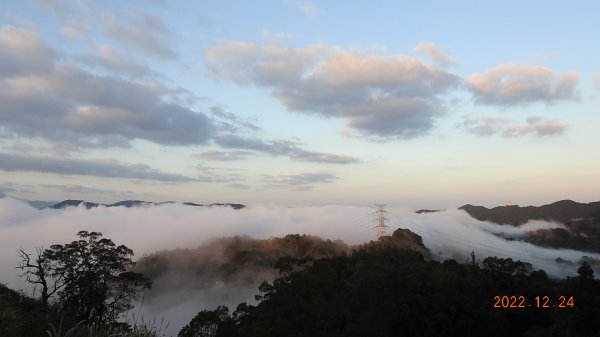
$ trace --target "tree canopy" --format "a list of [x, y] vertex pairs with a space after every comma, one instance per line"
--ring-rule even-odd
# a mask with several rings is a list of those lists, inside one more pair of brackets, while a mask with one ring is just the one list
[[68, 315], [77, 319], [90, 321], [111, 322], [115, 320], [119, 314], [132, 307], [131, 302], [145, 290], [151, 287], [151, 281], [143, 275], [132, 271], [134, 264], [132, 260], [133, 251], [124, 245], [117, 246], [111, 239], [103, 238], [101, 233], [97, 232], [81, 231], [77, 233], [78, 240], [65, 244], [55, 244], [46, 249], [41, 253], [33, 264], [29, 263], [29, 269], [33, 268], [33, 272], [29, 274], [28, 282], [41, 283], [40, 275], [53, 278], [55, 287], [59, 286], [56, 303]]
[[[278, 265], [281, 275], [271, 283], [263, 283], [259, 288], [258, 305], [240, 305], [230, 316], [228, 308], [220, 306], [215, 310], [203, 310], [180, 332], [179, 337], [198, 336], [208, 337], [297, 336], [506, 336], [600, 336], [600, 281], [594, 279], [589, 267], [585, 265], [579, 270], [579, 276], [563, 280], [551, 280], [543, 270], [531, 271], [526, 263], [495, 257], [485, 259], [481, 264], [462, 264], [452, 260], [441, 262], [426, 260], [420, 253], [386, 245], [372, 245], [356, 250], [352, 254], [313, 260], [284, 258]], [[494, 307], [497, 297], [523, 296], [525, 308]], [[548, 297], [549, 308], [543, 307], [544, 295]], [[566, 306], [571, 295], [574, 302], [574, 307]], [[565, 307], [559, 308], [562, 295]], [[536, 303], [536, 296], [540, 296], [539, 307]]]

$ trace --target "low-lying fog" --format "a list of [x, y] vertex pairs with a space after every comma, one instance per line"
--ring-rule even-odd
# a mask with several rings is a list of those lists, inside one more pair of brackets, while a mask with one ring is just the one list
[[[270, 205], [256, 205], [240, 210], [223, 207], [205, 208], [171, 204], [150, 207], [128, 208], [120, 207], [87, 209], [79, 208], [37, 210], [22, 202], [9, 198], [1, 198], [0, 203], [0, 282], [14, 289], [21, 289], [30, 294], [32, 289], [18, 277], [16, 250], [20, 248], [33, 252], [36, 247], [47, 247], [52, 244], [72, 242], [79, 230], [98, 231], [118, 244], [123, 244], [134, 250], [137, 258], [157, 251], [181, 248], [195, 248], [216, 238], [247, 235], [258, 240], [298, 233], [318, 236], [325, 239], [340, 240], [352, 245], [368, 242], [376, 238], [373, 219], [374, 208], [350, 206], [318, 206], [287, 208]], [[509, 257], [531, 263], [537, 269], [544, 269], [550, 276], [561, 277], [575, 275], [579, 260], [584, 256], [600, 260], [600, 255], [572, 250], [544, 248], [516, 240], [506, 240], [502, 236], [517, 237], [531, 230], [564, 227], [559, 224], [540, 221], [533, 221], [520, 227], [504, 226], [475, 220], [462, 210], [451, 210], [433, 213], [418, 214], [406, 209], [388, 208], [390, 232], [399, 227], [407, 228], [421, 236], [425, 245], [434, 253], [444, 258], [454, 258], [460, 262], [467, 261], [472, 250], [479, 261], [488, 256]], [[208, 287], [169, 287], [163, 283], [169, 278], [163, 278], [161, 286], [147, 294], [140, 312], [145, 321], [162, 320], [170, 323], [166, 335], [174, 335], [200, 310], [213, 308], [220, 304], [227, 304], [232, 310], [241, 301], [251, 302], [256, 290], [256, 285], [216, 285]], [[557, 258], [575, 262], [574, 264], [556, 262]], [[194, 259], [208, 258], [198, 254]]]

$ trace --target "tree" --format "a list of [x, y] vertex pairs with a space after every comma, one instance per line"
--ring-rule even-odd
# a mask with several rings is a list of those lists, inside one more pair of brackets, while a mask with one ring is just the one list
[[527, 266], [524, 262], [518, 261], [514, 261], [510, 258], [487, 257], [482, 261], [483, 269], [492, 273], [499, 274], [505, 274], [515, 276], [524, 276], [527, 271]]
[[588, 263], [585, 260], [579, 268], [578, 268], [577, 272], [581, 280], [593, 280], [594, 278], [594, 271]]
[[78, 319], [105, 322], [113, 322], [120, 313], [132, 308], [131, 301], [138, 297], [145, 290], [151, 287], [151, 280], [141, 274], [130, 271], [135, 264], [132, 260], [133, 251], [124, 245], [116, 246], [111, 239], [102, 238], [102, 233], [81, 231], [76, 234], [80, 239], [64, 245], [56, 244], [43, 251], [42, 258], [51, 268], [48, 272], [56, 280], [61, 280], [65, 284], [58, 293], [59, 303], [62, 307], [64, 312]]
[[22, 249], [18, 249], [17, 253], [21, 259], [21, 264], [16, 268], [23, 270], [23, 274], [19, 275], [20, 277], [24, 277], [27, 282], [32, 284], [41, 286], [41, 299], [43, 304], [47, 305], [50, 297], [54, 295], [58, 290], [64, 286], [64, 278], [58, 274], [56, 279], [52, 280], [52, 275], [49, 274], [52, 268], [51, 263], [48, 258], [44, 256], [44, 252], [43, 248], [36, 248], [36, 257], [32, 259], [32, 254], [26, 252]]
[[223, 333], [225, 323], [231, 320], [231, 318], [228, 313], [228, 308], [222, 305], [213, 310], [205, 310], [201, 311], [193, 318], [191, 322], [180, 330], [178, 337], [215, 337], [228, 334]]

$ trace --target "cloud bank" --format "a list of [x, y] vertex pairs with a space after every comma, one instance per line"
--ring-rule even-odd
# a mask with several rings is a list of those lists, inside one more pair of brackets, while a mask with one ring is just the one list
[[[9, 26], [0, 26], [0, 133], [0, 137], [12, 143], [5, 148], [14, 153], [0, 153], [2, 160], [0, 170], [13, 171], [28, 171], [108, 177], [144, 179], [178, 182], [199, 180], [177, 174], [170, 174], [151, 168], [146, 164], [130, 164], [97, 160], [69, 158], [72, 152], [81, 152], [88, 149], [131, 148], [133, 140], [144, 140], [163, 146], [189, 146], [214, 144], [239, 150], [249, 149], [275, 156], [287, 156], [294, 160], [324, 163], [344, 164], [358, 162], [354, 157], [304, 150], [299, 143], [285, 140], [264, 141], [258, 138], [242, 137], [234, 133], [259, 130], [257, 126], [241, 119], [221, 106], [215, 104], [206, 114], [194, 107], [198, 97], [183, 88], [168, 86], [153, 80], [158, 76], [145, 64], [108, 45], [99, 45], [95, 51], [76, 58], [87, 67], [68, 61], [69, 57], [52, 50], [35, 31]], [[111, 15], [101, 15], [106, 33], [135, 48], [141, 48], [162, 57], [175, 57], [168, 51], [157, 47], [169, 35], [160, 18], [136, 12], [130, 12], [131, 22], [119, 23]], [[205, 160], [246, 159], [251, 153], [229, 153], [221, 151], [201, 155]], [[48, 150], [60, 156], [53, 158], [42, 156], [24, 156], [23, 152], [46, 155]], [[88, 67], [99, 68], [105, 72], [94, 73]], [[34, 146], [27, 142], [40, 142], [47, 147]]]
[[52, 69], [52, 60], [55, 56], [55, 52], [49, 47], [45, 45], [37, 33], [25, 29], [17, 28], [13, 26], [2, 26], [0, 29], [0, 61], [0, 78], [17, 75], [44, 72]]
[[54, 157], [44, 156], [29, 156], [14, 154], [0, 153], [0, 170], [7, 171], [27, 171], [62, 174], [69, 175], [78, 175], [117, 178], [138, 179], [143, 179], [170, 182], [187, 182], [203, 180], [199, 178], [193, 178], [178, 174], [163, 172], [152, 168], [145, 164], [127, 164], [121, 163], [115, 160], [90, 160], [66, 158], [60, 159]]
[[[278, 139], [267, 141], [257, 138], [249, 138], [241, 137], [236, 135], [223, 133], [215, 136], [215, 143], [224, 148], [231, 148], [247, 150], [252, 150], [274, 156], [287, 156], [293, 160], [334, 164], [346, 164], [355, 163], [359, 161], [356, 157], [349, 156], [303, 150], [298, 142], [285, 139]], [[251, 153], [245, 153], [238, 151], [231, 151], [226, 154], [219, 156], [212, 156], [214, 159], [233, 158], [240, 159], [248, 156]], [[211, 152], [207, 157], [211, 157]], [[203, 155], [205, 158], [208, 155]]]
[[[59, 59], [35, 32], [4, 25], [0, 30], [0, 56], [3, 60], [0, 72], [0, 99], [3, 103], [0, 107], [1, 132], [28, 138], [39, 138], [52, 142], [67, 142], [77, 147], [119, 146], [126, 147], [132, 139], [143, 139], [162, 145], [182, 145], [205, 144], [213, 135], [217, 127], [214, 122], [203, 113], [174, 102], [178, 97], [189, 94], [181, 89], [168, 87], [155, 82], [132, 81], [115, 76], [94, 74], [74, 65], [61, 63]], [[112, 58], [112, 66], [133, 67], [113, 50], [104, 48], [104, 59]], [[145, 70], [139, 67], [138, 72]]]
[[[331, 206], [286, 208], [269, 205], [259, 205], [237, 211], [227, 208], [197, 208], [174, 204], [155, 207], [125, 208], [119, 207], [90, 209], [76, 208], [39, 211], [17, 200], [2, 197], [0, 204], [0, 281], [13, 288], [31, 290], [18, 278], [16, 249], [21, 248], [31, 252], [36, 247], [47, 247], [55, 243], [71, 242], [79, 230], [99, 231], [116, 243], [131, 247], [138, 257], [160, 250], [182, 248], [194, 248], [217, 237], [247, 235], [261, 239], [280, 237], [294, 233], [303, 233], [333, 240], [340, 239], [351, 244], [359, 244], [375, 239], [376, 232], [372, 220], [373, 208], [349, 206]], [[390, 232], [397, 228], [407, 228], [423, 237], [424, 244], [435, 254], [463, 262], [468, 260], [470, 252], [474, 251], [478, 260], [491, 256], [508, 257], [532, 263], [534, 267], [546, 270], [550, 275], [562, 277], [575, 274], [578, 266], [556, 262], [557, 257], [577, 263], [584, 255], [600, 259], [600, 255], [564, 249], [557, 250], [538, 247], [528, 243], [503, 239], [500, 235], [515, 237], [537, 229], [562, 227], [561, 225], [540, 221], [533, 222], [520, 227], [504, 226], [475, 220], [462, 211], [453, 210], [436, 213], [420, 214], [401, 209], [389, 209]], [[223, 303], [233, 306], [242, 301], [250, 301], [256, 292], [255, 288], [239, 287], [225, 291], [214, 289], [191, 292], [164, 286], [171, 291], [153, 294], [143, 306], [145, 320], [162, 317], [171, 324], [168, 332], [174, 334], [200, 310], [210, 308]]]
[[[278, 44], [260, 44], [237, 41], [226, 41], [204, 50], [208, 71], [212, 76], [244, 85], [253, 85], [269, 89], [271, 93], [288, 111], [330, 118], [343, 118], [347, 127], [340, 133], [349, 136], [362, 136], [374, 140], [406, 139], [424, 135], [432, 129], [437, 119], [442, 117], [448, 109], [444, 96], [460, 87], [461, 79], [443, 68], [456, 63], [448, 54], [433, 43], [423, 42], [413, 50], [426, 56], [439, 66], [428, 65], [415, 58], [403, 55], [364, 55], [357, 51], [329, 45], [313, 45], [297, 48], [286, 47]], [[573, 72], [556, 74], [548, 68], [517, 64], [500, 64], [481, 73], [472, 74], [463, 80], [475, 103], [505, 107], [527, 105], [538, 102], [551, 103], [579, 99], [578, 84], [580, 74]], [[531, 134], [541, 136], [562, 134], [567, 127], [564, 122], [531, 117], [523, 124], [482, 117], [464, 121], [468, 131], [480, 134], [490, 134], [499, 133], [509, 137]]]
[[302, 174], [288, 175], [278, 175], [280, 176], [264, 175], [263, 180], [268, 186], [275, 187], [292, 187], [301, 190], [310, 190], [314, 184], [321, 184], [332, 183], [339, 179], [337, 176], [327, 173], [300, 173]]
[[[11, 269], [16, 257], [12, 253], [19, 247], [30, 248], [71, 241], [78, 230], [90, 230], [99, 231], [115, 241], [129, 246], [139, 256], [163, 249], [171, 249], [179, 247], [194, 247], [215, 237], [239, 235], [249, 235], [258, 238], [266, 238], [294, 233], [316, 235], [326, 239], [340, 239], [350, 244], [357, 244], [374, 239], [376, 232], [373, 227], [372, 218], [373, 208], [346, 206], [292, 207], [287, 208], [270, 205], [257, 205], [238, 211], [227, 208], [198, 208], [172, 204], [156, 207], [124, 208], [117, 207], [92, 209], [72, 208], [57, 210], [46, 209], [39, 211], [22, 202], [9, 198], [1, 198], [0, 203], [0, 246], [2, 261], [0, 269], [7, 279], [1, 280], [14, 286], [20, 283]], [[400, 209], [389, 209], [391, 230], [398, 228], [407, 228], [422, 236], [426, 245], [434, 252], [446, 256], [467, 256], [473, 249], [480, 258], [490, 255], [496, 255], [516, 258], [531, 262], [538, 268], [543, 268], [555, 275], [565, 275], [575, 271], [553, 263], [555, 258], [560, 257], [573, 261], [579, 260], [582, 255], [594, 255], [586, 253], [568, 250], [556, 250], [537, 247], [525, 242], [507, 241], [495, 235], [501, 233], [513, 235], [535, 229], [561, 227], [557, 224], [542, 222], [523, 227], [504, 226], [475, 220], [461, 210], [452, 210], [435, 213], [419, 214]], [[315, 179], [332, 179], [326, 176], [310, 177], [289, 177], [290, 182], [299, 184]]]
[[229, 80], [242, 84], [251, 84], [270, 89], [273, 96], [290, 111], [327, 117], [344, 118], [349, 129], [362, 135], [388, 139], [399, 139], [415, 137], [424, 134], [432, 128], [435, 119], [443, 115], [446, 109], [440, 96], [459, 84], [458, 77], [442, 69], [425, 64], [415, 58], [402, 55], [381, 56], [377, 55], [363, 56], [359, 52], [326, 45], [313, 45], [301, 48], [289, 48], [277, 45], [264, 45], [235, 41], [228, 41], [204, 50], [209, 73], [218, 78]]

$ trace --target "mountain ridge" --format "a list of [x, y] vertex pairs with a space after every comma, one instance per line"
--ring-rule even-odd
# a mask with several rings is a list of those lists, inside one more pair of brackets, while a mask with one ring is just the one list
[[[128, 208], [150, 206], [159, 206], [167, 204], [178, 204], [173, 201], [153, 202], [138, 200], [123, 200], [110, 204], [98, 203], [75, 199], [67, 199], [47, 207], [53, 209], [62, 209], [70, 207], [77, 207], [82, 206], [89, 209], [100, 207], [124, 207]], [[190, 202], [183, 202], [182, 205], [194, 207], [230, 207], [237, 210], [245, 208], [247, 207], [245, 205], [236, 203], [221, 203], [201, 204]]]
[[496, 223], [517, 226], [524, 224], [531, 220], [537, 220], [554, 221], [564, 223], [570, 220], [592, 218], [600, 218], [600, 201], [585, 203], [581, 203], [566, 199], [540, 206], [531, 206], [521, 207], [517, 205], [498, 206], [489, 208], [467, 204], [458, 208], [465, 211], [474, 218], [481, 221], [488, 221]]
[[533, 220], [540, 220], [561, 223], [565, 228], [540, 229], [533, 231], [529, 231], [526, 236], [514, 239], [522, 240], [537, 245], [553, 248], [565, 248], [600, 253], [600, 201], [585, 203], [581, 203], [570, 200], [561, 200], [550, 204], [539, 206], [531, 206], [521, 207], [516, 205], [500, 206], [489, 208], [467, 204], [459, 208], [477, 220], [491, 222], [502, 225], [519, 226]]

